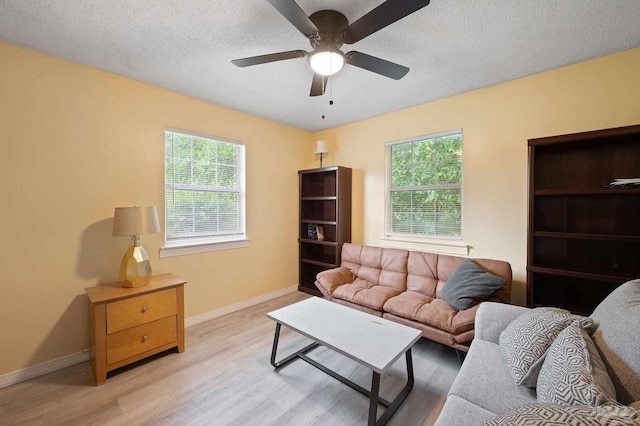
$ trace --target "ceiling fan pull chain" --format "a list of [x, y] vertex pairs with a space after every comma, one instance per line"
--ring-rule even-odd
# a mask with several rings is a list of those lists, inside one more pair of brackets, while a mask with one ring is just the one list
[[[322, 87], [323, 89], [322, 96], [326, 96], [327, 93], [325, 89], [326, 89], [326, 87], [327, 81], [324, 79], [328, 78], [324, 75], [322, 75]], [[322, 114], [321, 116], [324, 121], [325, 118], [325, 114]]]
[[332, 82], [330, 88], [330, 96], [329, 105], [332, 106], [334, 102], [333, 101], [333, 87], [334, 81], [332, 78]]

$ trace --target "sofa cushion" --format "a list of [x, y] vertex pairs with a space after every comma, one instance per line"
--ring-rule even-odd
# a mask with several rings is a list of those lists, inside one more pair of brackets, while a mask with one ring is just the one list
[[381, 255], [381, 259], [380, 263], [381, 267], [378, 283], [380, 285], [391, 287], [402, 291], [406, 290], [407, 272], [407, 260], [409, 252], [407, 250], [403, 250], [390, 248], [383, 248]]
[[499, 343], [502, 354], [508, 366], [511, 374], [516, 384], [531, 387], [536, 387], [538, 374], [542, 365], [546, 352], [561, 331], [576, 320], [580, 323], [582, 327], [590, 329], [593, 324], [591, 319], [574, 315], [565, 310], [556, 308], [535, 308], [521, 315], [511, 322], [500, 335]]
[[349, 270], [358, 277], [374, 285], [380, 285], [394, 288], [403, 291], [406, 289], [407, 272], [407, 260], [409, 253], [407, 250], [356, 245], [358, 244], [344, 243], [342, 251], [342, 256], [341, 265]]
[[384, 311], [395, 315], [435, 327], [453, 334], [459, 334], [474, 328], [474, 315], [466, 315], [459, 313], [443, 300], [439, 299], [435, 299], [418, 292], [408, 290], [400, 294], [387, 300], [383, 307]]
[[439, 280], [437, 272], [438, 258], [437, 254], [413, 251], [408, 254], [408, 265], [407, 290], [415, 291], [431, 298], [436, 298], [436, 291]]
[[493, 302], [484, 302], [478, 305], [477, 313], [475, 317], [475, 338], [489, 341], [498, 345], [501, 332], [515, 319], [524, 313], [529, 312], [530, 309], [522, 306]]
[[[489, 411], [455, 395], [450, 395], [447, 399], [443, 408], [433, 426], [477, 426], [490, 419], [494, 418], [496, 414]], [[423, 424], [428, 424], [428, 421]]]
[[592, 338], [600, 353], [616, 389], [618, 401], [624, 404], [629, 404], [640, 399], [640, 334], [636, 332], [640, 319], [640, 280], [632, 280], [622, 285], [615, 290], [596, 307], [591, 317], [596, 323], [596, 329], [592, 336]]
[[355, 274], [362, 279], [377, 285], [382, 268], [381, 263], [382, 253], [383, 249], [379, 247], [363, 246], [360, 252], [359, 266], [358, 270]]
[[400, 290], [390, 287], [374, 284], [368, 281], [358, 278], [351, 283], [342, 285], [336, 288], [333, 293], [334, 298], [343, 300], [360, 305], [379, 311], [383, 311], [383, 306], [388, 299], [401, 294]]
[[564, 406], [548, 404], [534, 404], [519, 406], [507, 413], [492, 419], [485, 423], [485, 426], [538, 426], [561, 425], [574, 425], [597, 426], [603, 425], [620, 426], [637, 426], [640, 421], [640, 416], [633, 408], [616, 404], [604, 405], [596, 407], [580, 406]]
[[361, 265], [361, 253], [363, 246], [361, 245], [349, 243], [344, 243], [342, 247], [341, 254], [341, 266], [342, 266], [350, 270], [353, 274], [357, 275], [359, 269]]
[[513, 406], [533, 403], [537, 402], [535, 389], [519, 386], [514, 383], [507, 366], [500, 354], [499, 344], [476, 339], [472, 341], [470, 349], [450, 390], [448, 395], [455, 395], [496, 414], [502, 414], [508, 412]]
[[353, 282], [357, 277], [349, 270], [343, 267], [339, 267], [323, 271], [317, 274], [316, 281], [317, 279], [316, 285], [327, 298], [331, 297], [335, 291], [335, 289], [345, 284]]
[[441, 298], [448, 302], [452, 307], [459, 311], [467, 309], [485, 299], [492, 293], [505, 286], [506, 280], [485, 271], [472, 260], [465, 259], [453, 272], [446, 282], [441, 293]]
[[537, 383], [537, 394], [538, 402], [565, 405], [580, 405], [597, 406], [616, 399], [615, 390], [600, 356], [593, 342], [587, 333], [579, 327], [577, 323], [573, 323], [561, 331], [550, 347], [540, 372]]

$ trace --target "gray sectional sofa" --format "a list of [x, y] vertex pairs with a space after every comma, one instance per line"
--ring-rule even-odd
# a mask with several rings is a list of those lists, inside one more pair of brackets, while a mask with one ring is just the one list
[[[491, 420], [490, 424], [518, 424], [539, 425], [548, 424], [549, 418], [555, 416], [556, 424], [584, 424], [639, 425], [640, 421], [636, 411], [624, 406], [630, 406], [639, 409], [640, 395], [640, 280], [634, 280], [621, 285], [598, 306], [589, 318], [593, 320], [591, 338], [604, 364], [603, 369], [615, 387], [616, 399], [623, 407], [612, 405], [595, 407], [558, 404], [539, 404], [536, 388], [516, 385], [500, 346], [500, 335], [513, 320], [530, 311], [526, 308], [501, 303], [485, 302], [480, 305], [476, 315], [474, 339], [458, 375], [451, 388], [444, 406], [436, 422], [436, 426], [471, 426], [482, 425]], [[503, 417], [500, 422], [495, 421], [497, 415]]]

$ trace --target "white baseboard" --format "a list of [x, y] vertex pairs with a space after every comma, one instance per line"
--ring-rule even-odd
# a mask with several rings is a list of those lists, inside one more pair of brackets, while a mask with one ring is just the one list
[[0, 377], [0, 388], [2, 388], [24, 381], [73, 365], [87, 361], [90, 359], [90, 351], [84, 351], [71, 354], [22, 369], [2, 375]]
[[297, 286], [292, 286], [277, 291], [231, 305], [201, 314], [187, 318], [185, 321], [185, 327], [191, 326], [231, 313], [277, 298], [297, 291]]
[[[90, 360], [90, 351], [81, 351], [45, 362], [8, 373], [0, 375], [0, 389], [6, 387], [61, 369]], [[191, 317], [185, 319], [185, 327], [191, 326], [234, 312], [250, 307], [254, 305], [274, 299], [285, 295], [297, 291], [297, 286], [292, 286], [284, 289], [221, 308]]]

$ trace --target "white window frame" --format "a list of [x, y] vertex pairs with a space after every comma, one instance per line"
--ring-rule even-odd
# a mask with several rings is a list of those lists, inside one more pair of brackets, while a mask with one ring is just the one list
[[[448, 131], [385, 143], [385, 198], [384, 221], [384, 235], [381, 239], [385, 246], [426, 251], [461, 256], [469, 255], [469, 246], [463, 242], [463, 222], [462, 218], [463, 204], [463, 196], [460, 204], [461, 211], [460, 236], [403, 233], [391, 232], [391, 205], [392, 191], [396, 190], [392, 185], [392, 163], [391, 152], [393, 146], [458, 134], [463, 135], [462, 128]], [[444, 185], [440, 188], [436, 186], [428, 186], [423, 189], [442, 189], [459, 188], [463, 195], [463, 180], [461, 176], [460, 185]], [[415, 187], [414, 190], [422, 187]]]
[[[245, 186], [246, 176], [245, 147], [243, 143], [222, 138], [166, 127], [163, 137], [164, 144], [167, 132], [206, 139], [235, 145], [238, 149], [237, 165], [238, 169], [238, 179], [237, 190], [240, 203], [240, 209], [238, 216], [239, 229], [235, 232], [223, 235], [169, 239], [167, 233], [168, 213], [167, 204], [167, 190], [175, 188], [175, 184], [166, 181], [166, 169], [164, 170], [163, 179], [165, 207], [165, 244], [160, 250], [160, 258], [238, 248], [248, 247], [249, 241], [246, 232], [246, 190]], [[164, 153], [165, 168], [167, 163], [167, 152]], [[194, 185], [193, 192], [203, 189]]]

